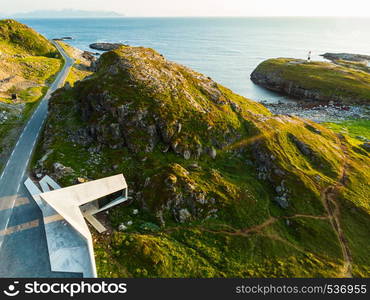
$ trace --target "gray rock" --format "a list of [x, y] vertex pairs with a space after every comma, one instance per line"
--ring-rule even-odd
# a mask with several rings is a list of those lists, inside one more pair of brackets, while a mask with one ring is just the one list
[[253, 166], [254, 164], [253, 165], [253, 161], [249, 160], [246, 160], [245, 162], [247, 166]]
[[53, 164], [53, 169], [55, 174], [59, 177], [61, 177], [65, 175], [69, 175], [74, 173], [74, 170], [72, 168], [68, 167], [65, 166], [60, 163], [57, 162]]
[[191, 152], [189, 150], [185, 150], [183, 154], [184, 158], [184, 159], [189, 160], [191, 157]]
[[182, 124], [180, 122], [177, 126], [177, 133], [181, 133], [182, 128]]
[[343, 53], [326, 53], [322, 55], [320, 55], [327, 59], [332, 61], [343, 60], [355, 62], [366, 62], [370, 61], [370, 56], [366, 55], [359, 54]]
[[217, 155], [217, 151], [213, 146], [210, 150], [210, 155], [212, 159], [215, 159]]
[[70, 82], [67, 81], [64, 86], [65, 89], [68, 90], [72, 88]]
[[289, 137], [291, 140], [297, 147], [303, 155], [311, 157], [309, 156], [311, 156], [313, 152], [312, 151], [308, 145], [301, 141], [296, 137], [292, 134], [289, 134]]
[[367, 139], [365, 137], [361, 136], [356, 136], [356, 140], [357, 139], [361, 141], [366, 141]]
[[120, 224], [118, 228], [118, 230], [122, 232], [122, 231], [126, 231], [127, 230], [127, 226], [123, 224]]
[[241, 112], [241, 110], [240, 106], [236, 103], [232, 101], [229, 101], [232, 108], [235, 112]]
[[190, 165], [187, 167], [191, 170], [199, 170], [202, 168], [197, 164], [195, 163]]
[[194, 197], [197, 202], [203, 205], [207, 203], [207, 201], [205, 197], [206, 195], [203, 193], [199, 193], [194, 196]]
[[367, 142], [363, 144], [360, 146], [367, 151], [370, 151], [370, 143]]
[[287, 198], [283, 196], [281, 197], [276, 197], [275, 200], [281, 208], [286, 209], [289, 207], [289, 203], [287, 199], [285, 199]]
[[276, 190], [276, 193], [281, 194], [283, 192], [283, 188], [281, 186], [277, 186], [275, 190]]

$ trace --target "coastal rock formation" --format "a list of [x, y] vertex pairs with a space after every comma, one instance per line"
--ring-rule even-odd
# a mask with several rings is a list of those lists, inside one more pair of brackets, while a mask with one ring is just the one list
[[114, 50], [122, 46], [124, 46], [124, 44], [120, 43], [94, 43], [89, 45], [90, 48], [93, 49], [101, 51], [109, 51]]
[[323, 62], [308, 62], [304, 60], [284, 58], [278, 59], [270, 59], [261, 63], [251, 74], [251, 80], [255, 83], [261, 86], [274, 91], [283, 93], [298, 99], [309, 100], [315, 102], [327, 103], [354, 104], [370, 104], [370, 74], [361, 70], [349, 67]]

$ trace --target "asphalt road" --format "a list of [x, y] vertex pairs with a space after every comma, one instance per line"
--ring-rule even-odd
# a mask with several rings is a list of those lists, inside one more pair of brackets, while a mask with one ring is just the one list
[[32, 156], [38, 138], [48, 113], [48, 102], [52, 93], [64, 84], [64, 82], [74, 62], [64, 51], [60, 46], [54, 43], [65, 60], [65, 64], [25, 127], [0, 177], [0, 277], [59, 277], [70, 276], [70, 274], [59, 274], [51, 272], [42, 215], [40, 210], [28, 192], [24, 185], [30, 160]]

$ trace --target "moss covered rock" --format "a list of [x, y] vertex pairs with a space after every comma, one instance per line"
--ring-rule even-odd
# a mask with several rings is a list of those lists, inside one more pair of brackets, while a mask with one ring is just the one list
[[[96, 236], [98, 266], [102, 276], [165, 277], [246, 277], [250, 276], [279, 277], [345, 276], [348, 272], [361, 277], [369, 271], [369, 263], [363, 250], [368, 247], [370, 205], [368, 199], [370, 174], [366, 167], [370, 161], [366, 151], [359, 151], [351, 141], [320, 125], [294, 117], [273, 115], [261, 105], [236, 94], [207, 77], [181, 65], [168, 61], [152, 49], [137, 47], [122, 47], [103, 55], [97, 63], [97, 73], [72, 87], [56, 92], [50, 102], [50, 112], [41, 141], [37, 150], [35, 172], [53, 174], [53, 163], [58, 162], [74, 170], [73, 176], [64, 176], [59, 181], [66, 185], [72, 184], [76, 177], [96, 179], [122, 172], [127, 179], [134, 200], [131, 206], [113, 208], [108, 215], [114, 235]], [[361, 228], [361, 234], [344, 237], [352, 228]], [[125, 233], [117, 232], [119, 224], [129, 224]], [[352, 253], [352, 261], [344, 261], [348, 256], [343, 249]], [[340, 213], [342, 209], [351, 210], [354, 214]], [[117, 262], [113, 268], [107, 257]], [[335, 214], [331, 208], [334, 204], [336, 208]], [[133, 214], [133, 208], [140, 213]]]

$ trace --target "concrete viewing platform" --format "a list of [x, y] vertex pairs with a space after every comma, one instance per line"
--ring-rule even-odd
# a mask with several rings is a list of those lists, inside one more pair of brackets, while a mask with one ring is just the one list
[[[94, 216], [94, 214], [103, 211], [128, 200], [127, 190], [127, 184], [122, 174], [65, 188], [61, 188], [52, 178], [46, 176], [39, 181], [39, 186], [29, 178], [25, 181], [25, 185], [42, 212], [44, 223], [51, 268], [52, 272], [58, 272], [79, 273], [88, 278], [97, 276], [91, 233], [85, 221], [85, 219], [100, 233], [105, 231], [104, 227]], [[118, 195], [113, 195], [112, 199], [105, 197], [116, 193]]]

